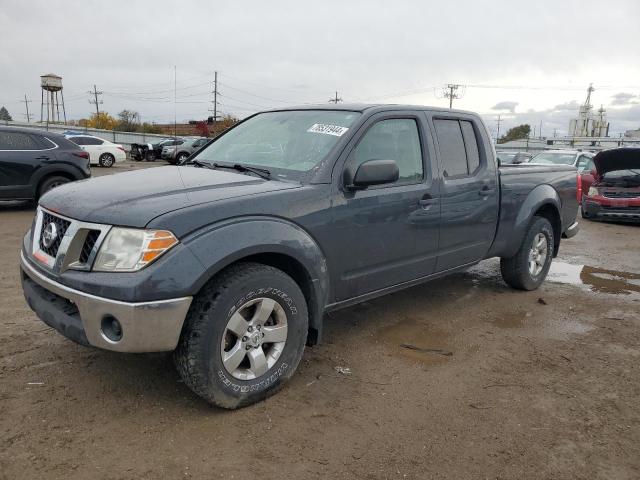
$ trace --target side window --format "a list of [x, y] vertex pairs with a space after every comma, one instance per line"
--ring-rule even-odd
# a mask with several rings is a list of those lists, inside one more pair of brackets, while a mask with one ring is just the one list
[[105, 142], [104, 141], [98, 138], [89, 137], [85, 137], [84, 142], [85, 142], [84, 145], [101, 145]]
[[78, 145], [85, 145], [85, 137], [70, 137], [69, 140]]
[[423, 169], [422, 154], [417, 123], [412, 119], [389, 119], [377, 122], [367, 131], [353, 151], [349, 162], [355, 167], [369, 160], [395, 160], [399, 169], [399, 182], [408, 183], [419, 181], [423, 178]]
[[41, 148], [35, 140], [29, 134], [18, 132], [8, 132], [0, 132], [0, 150], [40, 150]]
[[470, 121], [460, 121], [467, 155], [468, 170], [471, 175], [480, 167], [480, 158], [477, 140], [473, 126]]
[[450, 177], [464, 175], [468, 175], [468, 168], [464, 141], [462, 136], [462, 132], [458, 120], [440, 119], [436, 119], [434, 122], [440, 152], [443, 164], [443, 176]]
[[443, 173], [444, 177], [467, 176], [473, 175], [476, 170], [480, 167], [480, 157], [477, 139], [473, 125], [471, 121], [452, 119], [435, 119], [434, 122], [440, 152], [444, 168]]

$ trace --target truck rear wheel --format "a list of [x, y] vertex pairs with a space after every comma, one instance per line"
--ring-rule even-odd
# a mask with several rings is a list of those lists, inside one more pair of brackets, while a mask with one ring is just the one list
[[273, 394], [293, 375], [302, 357], [308, 330], [308, 313], [305, 298], [297, 284], [285, 273], [273, 267], [255, 263], [241, 263], [227, 269], [206, 285], [194, 299], [188, 314], [174, 357], [176, 366], [184, 382], [197, 394], [211, 404], [224, 408], [233, 409], [249, 405], [264, 399]]
[[547, 276], [553, 257], [554, 241], [552, 224], [545, 218], [536, 215], [529, 226], [522, 244], [516, 254], [510, 258], [501, 258], [501, 273], [504, 280], [511, 287], [523, 290], [532, 290], [537, 289]]

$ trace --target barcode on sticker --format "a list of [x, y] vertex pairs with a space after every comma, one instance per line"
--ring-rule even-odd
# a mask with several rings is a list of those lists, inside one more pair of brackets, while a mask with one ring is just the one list
[[316, 123], [309, 128], [306, 132], [314, 133], [318, 133], [336, 136], [340, 137], [346, 132], [347, 132], [349, 128], [340, 126], [327, 124], [320, 124]]

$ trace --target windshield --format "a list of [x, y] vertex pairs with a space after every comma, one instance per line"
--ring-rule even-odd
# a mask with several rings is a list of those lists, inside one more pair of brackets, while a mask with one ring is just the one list
[[618, 170], [606, 172], [601, 179], [601, 184], [604, 186], [635, 187], [640, 186], [640, 169], [626, 169], [624, 170]]
[[360, 115], [360, 113], [347, 111], [304, 110], [298, 111], [266, 112], [255, 116], [240, 124], [213, 142], [196, 156], [196, 160], [212, 163], [217, 162], [258, 166], [270, 169], [279, 169], [303, 172], [310, 170], [324, 158]]
[[533, 163], [544, 164], [567, 165], [573, 165], [576, 159], [576, 155], [572, 153], [548, 152], [544, 152], [534, 156], [530, 162]]

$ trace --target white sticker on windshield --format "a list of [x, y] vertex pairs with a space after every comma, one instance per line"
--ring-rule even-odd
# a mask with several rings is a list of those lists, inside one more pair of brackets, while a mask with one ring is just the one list
[[347, 132], [349, 128], [340, 126], [327, 124], [320, 124], [316, 123], [309, 128], [306, 132], [314, 133], [318, 133], [336, 136], [340, 137], [346, 132]]

